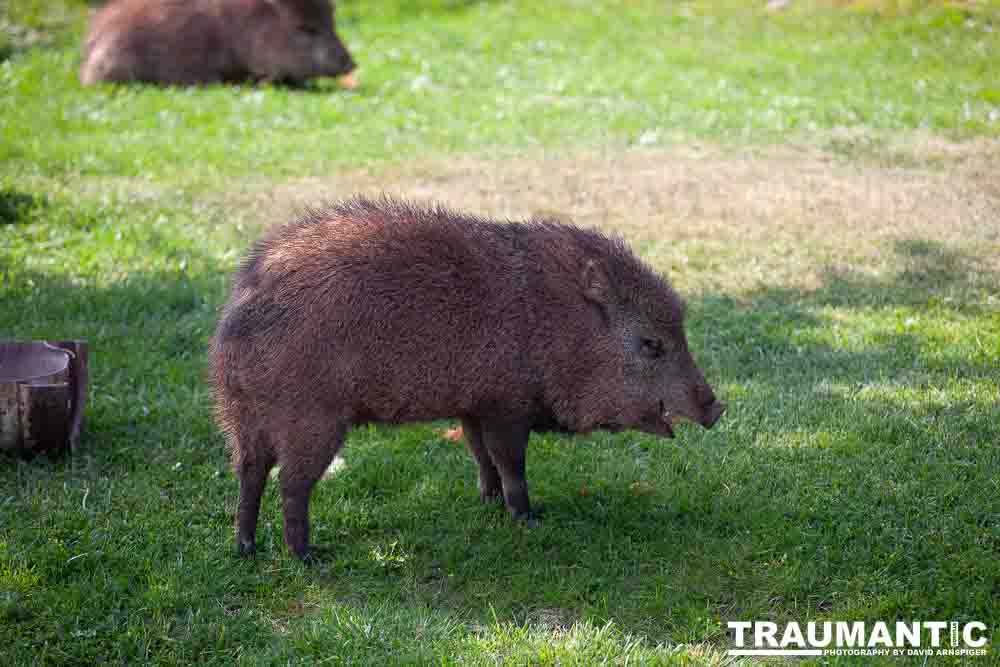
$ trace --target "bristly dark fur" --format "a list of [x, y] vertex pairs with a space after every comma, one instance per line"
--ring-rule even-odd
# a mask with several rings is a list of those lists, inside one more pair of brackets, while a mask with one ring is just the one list
[[355, 198], [307, 212], [289, 224], [271, 229], [256, 243], [237, 274], [209, 353], [218, 417], [232, 450], [241, 488], [237, 524], [240, 550], [252, 553], [260, 496], [272, 465], [279, 464], [287, 544], [300, 557], [308, 553], [308, 497], [352, 426], [364, 422], [400, 423], [445, 418], [461, 418], [472, 455], [479, 464], [482, 499], [502, 497], [513, 516], [531, 517], [524, 472], [527, 437], [532, 429], [583, 432], [597, 428], [633, 428], [671, 436], [673, 418], [681, 415], [710, 427], [724, 410], [689, 354], [683, 330], [683, 304], [666, 281], [641, 262], [622, 239], [553, 221], [502, 222], [383, 197], [377, 199]]
[[354, 69], [353, 60], [334, 30], [332, 3], [328, 0], [112, 0], [92, 15], [79, 75], [82, 83], [139, 81], [162, 84], [179, 85], [248, 81], [299, 83], [318, 76], [338, 76]]

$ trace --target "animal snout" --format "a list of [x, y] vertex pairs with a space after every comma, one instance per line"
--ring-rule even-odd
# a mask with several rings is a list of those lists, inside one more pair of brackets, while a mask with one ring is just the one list
[[341, 76], [351, 72], [357, 67], [350, 54], [340, 41], [334, 37], [334, 39], [315, 43], [312, 49], [311, 56], [313, 64], [324, 76]]
[[703, 408], [703, 415], [700, 423], [707, 429], [711, 429], [725, 411], [727, 407], [725, 403], [714, 399], [712, 402]]
[[355, 62], [348, 51], [344, 48], [341, 61], [345, 72], [352, 72], [357, 67]]
[[345, 74], [352, 72], [356, 69], [356, 64], [347, 48], [337, 39], [333, 47], [333, 58], [340, 73]]

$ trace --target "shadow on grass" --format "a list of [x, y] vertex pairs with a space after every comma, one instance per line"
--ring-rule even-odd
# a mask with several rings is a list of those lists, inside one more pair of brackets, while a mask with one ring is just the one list
[[[472, 464], [461, 446], [444, 442], [432, 427], [357, 429], [344, 450], [347, 467], [319, 485], [312, 504], [316, 540], [328, 554], [304, 579], [321, 584], [338, 601], [390, 600], [404, 608], [429, 608], [463, 622], [535, 622], [543, 611], [566, 623], [614, 621], [619, 627], [659, 642], [723, 641], [724, 621], [738, 618], [813, 619], [973, 618], [996, 622], [1000, 536], [993, 527], [1000, 505], [990, 483], [998, 468], [997, 453], [985, 445], [1000, 440], [1000, 413], [972, 397], [952, 401], [935, 393], [953, 381], [984, 387], [998, 377], [994, 360], [932, 354], [920, 330], [876, 328], [860, 349], [831, 344], [822, 336], [833, 324], [822, 308], [886, 314], [897, 308], [933, 307], [939, 319], [974, 317], [986, 307], [976, 300], [988, 278], [973, 258], [935, 243], [912, 239], [893, 246], [904, 267], [894, 275], [875, 277], [829, 272], [820, 287], [809, 291], [763, 288], [739, 302], [722, 293], [691, 299], [692, 337], [710, 379], [730, 389], [731, 410], [713, 432], [684, 428], [675, 442], [631, 434], [532, 438], [529, 478], [535, 500], [546, 508], [541, 527], [532, 531], [511, 523], [500, 507], [478, 505]], [[232, 518], [217, 499], [235, 497], [235, 480], [198, 472], [226, 469], [221, 440], [211, 422], [203, 359], [228, 277], [209, 269], [199, 277], [153, 274], [110, 288], [79, 287], [37, 272], [27, 276], [34, 287], [10, 290], [4, 301], [17, 311], [46, 318], [15, 327], [31, 335], [90, 338], [96, 391], [84, 446], [95, 467], [128, 474], [115, 493], [170, 493], [165, 515], [146, 515], [150, 542], [170, 516], [209, 523], [209, 545], [188, 558], [227, 572]], [[275, 485], [270, 484], [261, 519], [259, 567], [284, 558]], [[929, 393], [913, 399], [879, 391], [882, 383]], [[304, 585], [289, 574], [272, 574], [288, 581], [292, 592]], [[53, 463], [65, 475], [77, 474], [69, 463]]]
[[[918, 359], [930, 335], [915, 324], [867, 333], [871, 341], [862, 352], [821, 343], [812, 335], [835, 324], [819, 311], [828, 308], [865, 313], [872, 312], [873, 317], [900, 309], [917, 314], [939, 311], [946, 317], [977, 318], [997, 311], [985, 301], [991, 296], [1000, 295], [1000, 276], [972, 257], [933, 241], [907, 239], [898, 241], [892, 246], [904, 266], [895, 274], [883, 277], [829, 268], [823, 274], [821, 287], [810, 290], [770, 287], [744, 294], [739, 301], [725, 294], [705, 294], [692, 301], [695, 323], [694, 340], [705, 337], [710, 350], [726, 349], [731, 356], [719, 362], [730, 366], [737, 379], [750, 379], [779, 369], [761, 369], [754, 359], [778, 356], [797, 363], [781, 372], [795, 371], [798, 365], [808, 373], [823, 368], [827, 380], [862, 381], [875, 372], [886, 374], [923, 368], [964, 376], [987, 376], [996, 370], [989, 364], [951, 358], [946, 365], [939, 359]], [[863, 321], [853, 326], [863, 332]], [[907, 362], [906, 369], [893, 368]]]
[[38, 196], [7, 188], [0, 188], [0, 225], [17, 224], [27, 222], [35, 211], [45, 205], [44, 201]]

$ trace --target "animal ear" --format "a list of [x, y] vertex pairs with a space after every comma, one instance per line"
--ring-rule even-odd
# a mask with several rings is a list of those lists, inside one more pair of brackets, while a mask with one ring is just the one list
[[589, 259], [585, 262], [581, 277], [581, 283], [584, 296], [589, 300], [603, 306], [609, 305], [613, 299], [613, 293], [610, 282], [606, 273], [603, 268], [594, 259]]

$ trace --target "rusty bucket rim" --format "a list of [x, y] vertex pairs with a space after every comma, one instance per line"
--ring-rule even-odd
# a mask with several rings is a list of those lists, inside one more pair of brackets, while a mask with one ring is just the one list
[[35, 350], [46, 350], [64, 355], [61, 365], [42, 368], [28, 372], [23, 372], [5, 376], [3, 363], [4, 355], [0, 353], [0, 383], [21, 383], [45, 377], [66, 371], [76, 357], [75, 353], [71, 350], [54, 345], [44, 340], [15, 341], [0, 341], [0, 352], [11, 349], [24, 348], [21, 353], [29, 355]]

